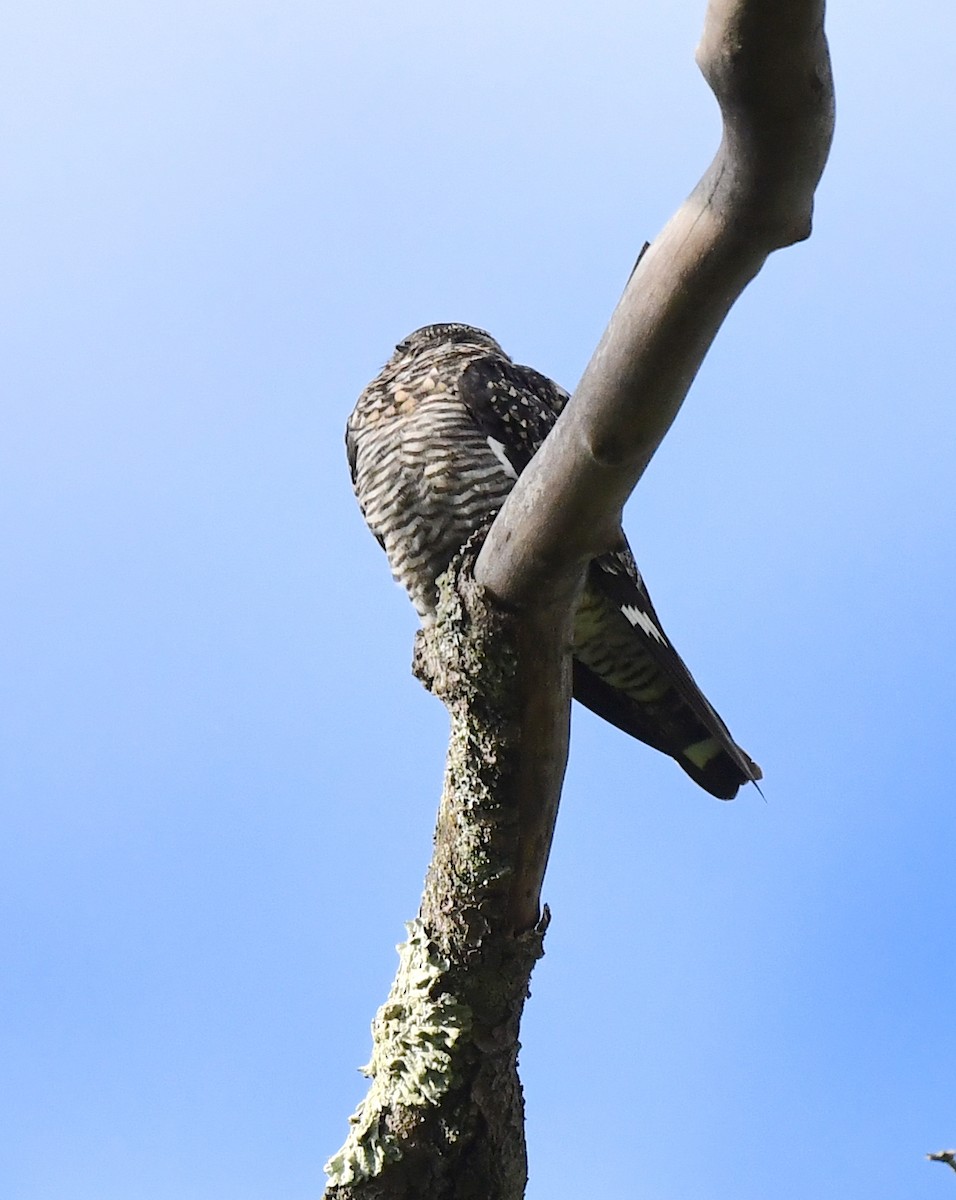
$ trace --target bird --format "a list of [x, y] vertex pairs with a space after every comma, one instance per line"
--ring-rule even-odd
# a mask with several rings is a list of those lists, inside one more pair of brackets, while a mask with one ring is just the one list
[[[424, 625], [435, 620], [438, 578], [471, 535], [492, 519], [569, 401], [569, 393], [535, 369], [515, 363], [489, 333], [464, 323], [437, 323], [420, 328], [400, 342], [376, 378], [363, 390], [346, 424], [346, 450], [355, 494], [364, 519], [385, 552], [394, 578], [405, 587]], [[623, 532], [618, 545], [591, 561], [573, 625], [573, 692], [575, 699], [624, 732], [674, 759], [690, 778], [716, 798], [732, 800], [742, 785], [762, 779], [761, 769], [736, 742], [697, 684], [665, 633]]]

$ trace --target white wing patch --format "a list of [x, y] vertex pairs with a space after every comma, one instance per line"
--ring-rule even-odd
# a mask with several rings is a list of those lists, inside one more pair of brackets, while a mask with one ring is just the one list
[[504, 445], [501, 441], [489, 436], [486, 440], [492, 452], [503, 468], [509, 477], [516, 480], [519, 475], [509, 460], [505, 451]]
[[666, 644], [666, 639], [660, 630], [649, 616], [635, 605], [622, 605], [621, 610], [623, 614], [633, 626], [641, 628], [646, 635], [653, 638], [661, 644]]

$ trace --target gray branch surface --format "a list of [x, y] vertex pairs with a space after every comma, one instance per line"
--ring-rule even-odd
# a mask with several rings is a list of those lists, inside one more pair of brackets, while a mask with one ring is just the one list
[[[523, 471], [492, 527], [476, 563], [476, 578], [504, 607], [523, 614], [535, 652], [554, 660], [568, 649], [560, 644], [589, 560], [613, 547], [620, 533], [622, 509], [678, 412], [718, 328], [735, 301], [772, 251], [809, 237], [814, 194], [831, 145], [834, 116], [833, 86], [823, 24], [824, 0], [711, 0], [696, 60], [722, 108], [723, 138], [714, 160], [696, 188], [642, 256], [571, 401], [529, 466]], [[546, 742], [525, 740], [526, 751], [538, 761], [564, 762], [566, 718], [557, 710], [550, 737], [540, 721], [534, 729]], [[525, 924], [534, 923], [548, 848], [536, 864], [526, 861], [525, 889], [536, 900], [522, 912]], [[553, 827], [561, 786], [561, 777], [548, 797], [538, 787], [528, 803], [551, 813], [540, 822]], [[547, 691], [554, 696], [564, 684], [565, 675], [555, 674]]]
[[477, 537], [458, 556], [440, 582], [438, 621], [418, 635], [414, 667], [421, 680], [447, 704], [451, 718], [450, 742], [432, 860], [418, 919], [408, 924], [408, 940], [400, 949], [400, 968], [389, 996], [373, 1022], [373, 1056], [366, 1070], [373, 1083], [355, 1115], [347, 1143], [328, 1163], [328, 1198], [488, 1200], [522, 1197], [527, 1177], [523, 1100], [517, 1073], [518, 1031], [532, 968], [541, 953], [546, 918], [517, 935], [511, 913], [514, 878], [525, 834], [517, 801], [521, 783], [521, 696], [516, 684], [518, 621], [489, 606], [473, 575]]
[[540, 898], [567, 757], [570, 699], [570, 643], [574, 608], [588, 560], [615, 544], [623, 506], [678, 411], [708, 348], [730, 307], [772, 251], [809, 237], [813, 195], [829, 152], [833, 123], [833, 95], [821, 0], [711, 0], [697, 59], [723, 111], [723, 142], [703, 179], [641, 259], [572, 400], [500, 511], [475, 561], [469, 545], [443, 579], [438, 620], [417, 642], [416, 671], [448, 706], [453, 724], [432, 862], [418, 919], [410, 924], [393, 990], [374, 1021], [370, 1092], [354, 1116], [348, 1142], [329, 1164], [328, 1200], [521, 1200], [526, 1178], [522, 1096], [516, 1070], [519, 1021], [533, 965], [542, 952]]

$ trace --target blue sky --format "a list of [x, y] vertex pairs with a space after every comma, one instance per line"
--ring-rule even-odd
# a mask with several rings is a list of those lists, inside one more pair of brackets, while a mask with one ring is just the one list
[[[645, 238], [651, 239], [706, 166], [719, 136], [715, 106], [692, 61], [704, 4], [337, 4], [32, 0], [0, 17], [1, 590], [0, 851], [0, 1193], [9, 1200], [297, 1200], [316, 1196], [362, 1088], [372, 1014], [385, 996], [426, 866], [444, 756], [445, 712], [408, 674], [415, 617], [358, 515], [347, 479], [341, 428], [357, 394], [403, 334], [430, 320], [467, 320], [490, 329], [515, 357], [574, 385]], [[626, 523], [660, 615], [702, 685], [766, 773], [766, 804], [753, 792], [726, 806], [697, 791], [674, 765], [580, 711], [546, 894], [554, 915], [522, 1034], [533, 1200], [606, 1196], [754, 1200], [772, 1195], [870, 1200], [953, 1196], [956, 1179], [921, 1156], [956, 1142], [952, 733], [956, 704], [953, 339], [956, 22], [948, 5], [845, 2], [830, 15], [840, 120], [811, 241], [774, 257], [731, 314], [673, 430], [630, 504]]]

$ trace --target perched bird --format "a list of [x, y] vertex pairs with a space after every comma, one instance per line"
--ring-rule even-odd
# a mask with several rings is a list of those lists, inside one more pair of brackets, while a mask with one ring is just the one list
[[[385, 551], [395, 579], [404, 585], [424, 622], [433, 617], [437, 601], [436, 581], [472, 532], [498, 511], [516, 479], [543, 441], [569, 398], [568, 393], [532, 368], [515, 364], [488, 333], [463, 324], [426, 325], [402, 341], [382, 370], [361, 395], [346, 427], [346, 445], [354, 488], [365, 520]], [[670, 756], [702, 787], [719, 798], [732, 799], [742, 784], [762, 778], [760, 769], [734, 741], [727, 728], [701, 692], [665, 634], [623, 534], [619, 548], [592, 561], [575, 621], [573, 677], [574, 697], [620, 729]]]

